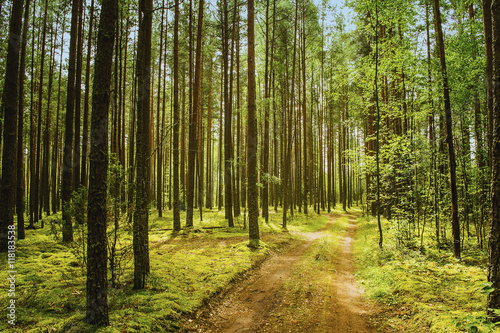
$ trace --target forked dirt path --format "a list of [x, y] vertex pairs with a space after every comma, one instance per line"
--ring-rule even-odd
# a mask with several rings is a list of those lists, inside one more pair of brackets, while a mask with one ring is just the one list
[[[338, 253], [329, 265], [334, 266], [321, 283], [320, 292], [307, 292], [296, 297], [307, 299], [301, 300], [287, 301], [287, 296], [282, 287], [285, 282], [291, 278], [292, 270], [294, 275], [301, 275], [301, 263], [307, 255], [311, 255], [308, 250], [314, 242], [325, 236], [325, 231], [332, 227], [338, 217], [330, 216], [331, 221], [320, 231], [306, 234], [306, 239], [282, 253], [275, 255], [268, 259], [246, 279], [242, 280], [230, 291], [213, 304], [209, 303], [201, 314], [184, 327], [184, 332], [302, 332], [306, 331], [323, 332], [375, 332], [367, 325], [366, 320], [370, 312], [361, 299], [361, 292], [353, 276], [354, 269], [352, 253], [352, 245], [356, 229], [355, 216], [349, 214], [349, 228], [341, 241]], [[296, 316], [293, 311], [297, 312], [297, 303], [307, 304], [312, 308], [310, 317]], [[309, 288], [311, 281], [300, 281], [298, 289]]]

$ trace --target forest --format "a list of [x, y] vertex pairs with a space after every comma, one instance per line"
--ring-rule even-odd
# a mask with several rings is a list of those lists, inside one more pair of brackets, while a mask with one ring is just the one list
[[500, 189], [500, 0], [211, 0], [0, 0], [0, 259], [2, 271], [0, 302], [4, 311], [0, 332], [265, 332], [500, 332]]

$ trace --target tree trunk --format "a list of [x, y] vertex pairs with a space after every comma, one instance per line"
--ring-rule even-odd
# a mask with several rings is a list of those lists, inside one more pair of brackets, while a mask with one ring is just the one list
[[75, 122], [74, 145], [73, 165], [74, 169], [73, 174], [73, 187], [75, 191], [79, 190], [81, 177], [80, 172], [80, 155], [81, 151], [80, 142], [81, 120], [81, 82], [83, 59], [83, 20], [84, 6], [83, 0], [80, 5], [79, 12], [78, 35], [77, 48], [76, 73], [75, 82]]
[[[380, 116], [379, 93], [378, 81], [379, 59], [379, 35], [380, 31], [379, 26], [378, 3], [376, 1], [376, 16], [375, 39], [376, 44], [375, 61], [375, 76], [374, 80], [375, 96], [376, 108], [377, 112], [376, 145], [376, 167], [377, 189], [377, 200], [376, 204], [377, 214], [377, 221], [379, 233], [379, 248], [382, 249], [383, 247], [383, 234], [380, 215], [381, 215], [380, 192]], [[340, 146], [340, 139], [339, 144]], [[339, 134], [340, 137], [340, 131]], [[340, 165], [340, 159], [339, 162]], [[340, 173], [339, 176], [340, 179]]]
[[212, 209], [212, 196], [213, 192], [212, 169], [212, 81], [213, 61], [210, 61], [209, 84], [209, 91], [207, 111], [207, 122], [206, 137], [207, 135], [206, 143], [206, 147], [207, 151], [206, 155], [206, 188], [205, 209]]
[[247, 170], [248, 174], [247, 179], [249, 219], [249, 245], [255, 247], [259, 247], [259, 229], [258, 218], [259, 214], [258, 205], [258, 196], [257, 181], [258, 177], [257, 166], [257, 147], [258, 143], [257, 132], [256, 106], [255, 77], [255, 54], [254, 31], [254, 0], [248, 0], [248, 111], [247, 115], [248, 137], [247, 161], [248, 165]]
[[270, 107], [269, 94], [270, 90], [269, 69], [269, 46], [268, 48], [269, 40], [269, 0], [266, 0], [265, 19], [265, 61], [264, 84], [264, 97], [265, 103], [264, 126], [264, 130], [263, 147], [261, 183], [263, 184], [262, 193], [262, 215], [265, 219], [269, 223], [269, 215], [268, 211], [269, 203], [269, 178], [270, 180], [269, 171], [269, 117]]
[[[236, 36], [236, 32], [238, 29], [238, 39], [239, 37], [239, 21], [237, 21], [238, 15], [239, 14], [237, 1], [234, 1], [233, 10], [232, 36], [231, 43], [231, 63], [229, 71], [230, 75], [229, 80], [229, 103], [228, 107], [231, 108], [231, 114], [232, 116], [233, 98], [233, 71], [235, 63], [235, 51], [234, 49]], [[240, 194], [237, 189], [236, 182], [237, 184], [237, 179], [234, 170], [235, 161], [234, 160], [233, 141], [231, 136], [231, 163], [232, 173], [231, 177], [232, 181], [232, 190], [233, 196], [232, 201], [233, 205], [234, 217], [238, 217], [240, 214]], [[236, 75], [239, 76], [239, 71]], [[238, 108], [238, 115], [240, 111]], [[239, 48], [239, 42], [237, 46]]]
[[[49, 180], [50, 150], [51, 147], [50, 140], [51, 108], [53, 79], [55, 59], [55, 42], [54, 40], [57, 35], [58, 26], [57, 25], [51, 41], [50, 61], [49, 72], [49, 80], [47, 90], [48, 90], [47, 103], [47, 109], [43, 139], [43, 162], [41, 186], [41, 194], [40, 203], [46, 211], [46, 216], [50, 215], [50, 186]], [[44, 224], [42, 219], [42, 228]]]
[[17, 125], [17, 159], [16, 163], [17, 175], [16, 179], [17, 183], [16, 196], [16, 207], [18, 228], [17, 231], [17, 236], [18, 240], [25, 239], [24, 215], [25, 207], [24, 201], [25, 197], [24, 191], [25, 187], [24, 164], [24, 157], [23, 132], [24, 124], [23, 120], [24, 112], [24, 94], [25, 70], [27, 37], [27, 33], [29, 20], [29, 16], [30, 0], [26, 0], [22, 35], [22, 44], [20, 57], [19, 74], [18, 112]]
[[47, 21], [48, 5], [48, 0], [46, 0], [44, 12], [44, 21], [42, 31], [42, 46], [41, 51], [40, 74], [40, 80], [38, 88], [38, 113], [37, 120], [38, 118], [37, 128], [35, 172], [35, 182], [33, 185], [34, 193], [33, 197], [34, 211], [34, 220], [37, 221], [42, 218], [40, 213], [39, 215], [39, 209], [41, 200], [39, 191], [40, 189], [40, 176], [41, 172], [40, 170], [41, 148], [42, 116], [43, 97], [44, 85], [45, 50], [46, 42]]
[[198, 147], [198, 140], [197, 136], [198, 128], [198, 110], [200, 106], [199, 98], [201, 90], [201, 55], [202, 35], [203, 19], [204, 1], [201, 0], [199, 5], [198, 22], [198, 28], [196, 48], [195, 79], [193, 94], [193, 104], [192, 111], [190, 115], [189, 134], [188, 170], [187, 191], [187, 204], [186, 227], [193, 227], [194, 199], [195, 177], [195, 164]]
[[[30, 101], [30, 141], [29, 172], [29, 228], [34, 228], [35, 217], [34, 217], [36, 208], [34, 199], [35, 191], [34, 187], [37, 183], [35, 180], [35, 164], [36, 142], [36, 105], [34, 96], [36, 88], [35, 67], [35, 38], [36, 34], [32, 32], [31, 70], [31, 75], [30, 82], [31, 80]], [[36, 17], [36, 0], [35, 0], [33, 8], [33, 17]], [[35, 31], [35, 20], [33, 20], [32, 30]]]
[[134, 273], [134, 289], [141, 289], [145, 288], [146, 278], [149, 273], [148, 227], [148, 211], [150, 180], [148, 171], [150, 160], [150, 102], [151, 44], [153, 5], [153, 0], [142, 0], [140, 3], [140, 14], [142, 14], [142, 21], [139, 27], [139, 33], [137, 50], [137, 80], [138, 84], [137, 121], [137, 133], [136, 156], [136, 178], [135, 208], [134, 212], [133, 231]]
[[[2, 203], [0, 206], [0, 252], [7, 252], [7, 250], [14, 249], [14, 228], [15, 195], [16, 187], [15, 180], [16, 156], [17, 148], [16, 150], [18, 111], [18, 91], [20, 38], [11, 37], [8, 41], [6, 66], [4, 87], [2, 99], [2, 104], [4, 108], [4, 122], [2, 156], [2, 176], [1, 191]], [[24, 0], [18, 0], [13, 3], [9, 28], [9, 36], [20, 36], [21, 32]]]
[[452, 121], [451, 108], [447, 73], [445, 56], [444, 43], [441, 22], [441, 17], [439, 5], [439, 0], [434, 0], [434, 7], [437, 35], [443, 81], [443, 92], [445, 108], [446, 126], [446, 131], [447, 135], [446, 140], [448, 145], [450, 174], [451, 195], [452, 205], [452, 229], [454, 245], [454, 255], [456, 258], [460, 258], [460, 230], [458, 212], [457, 194], [456, 175], [456, 164], [453, 144]]
[[106, 232], [107, 218], [108, 144], [108, 118], [110, 98], [111, 73], [115, 26], [117, 20], [118, 0], [103, 0], [97, 43], [97, 51], [95, 63], [92, 99], [91, 136], [90, 160], [88, 216], [87, 229], [88, 233], [87, 280], [87, 299], [86, 322], [92, 325], [109, 326], [107, 292], [107, 236]]
[[500, 309], [500, 1], [493, 0], [491, 6], [492, 28], [492, 50], [493, 70], [492, 75], [493, 91], [493, 124], [492, 143], [491, 195], [491, 208], [490, 221], [491, 227], [489, 235], [489, 253], [488, 280], [494, 289], [488, 296], [488, 312], [496, 322], [500, 320], [499, 316], [489, 309]]
[[92, 50], [93, 19], [94, 13], [94, 0], [92, 0], [89, 15], [89, 26], [87, 46], [86, 70], [85, 83], [84, 108], [83, 122], [82, 145], [81, 173], [81, 182], [84, 186], [88, 186], [87, 164], [88, 144], [88, 128], [89, 106], [90, 84], [90, 72], [91, 68], [90, 65]]
[[[162, 153], [163, 141], [163, 127], [160, 133], [160, 102], [161, 84], [162, 66], [163, 46], [164, 40], [163, 36], [164, 26], [164, 9], [162, 8], [160, 31], [160, 50], [158, 72], [158, 81], [157, 92], [158, 96], [157, 101], [157, 128], [156, 132], [157, 140], [156, 155], [157, 169], [156, 178], [157, 176], [156, 187], [156, 204], [158, 212], [158, 216], [162, 217], [163, 196], [162, 181], [162, 159], [163, 151]], [[163, 0], [162, 7], [166, 6], [165, 5], [165, 1]]]
[[228, 227], [234, 227], [232, 207], [232, 180], [231, 176], [232, 154], [232, 113], [231, 102], [229, 98], [228, 60], [229, 55], [228, 48], [228, 15], [227, 0], [224, 0], [223, 5], [224, 15], [223, 30], [223, 62], [224, 98], [224, 176], [224, 197], [225, 217], [228, 221]]
[[173, 80], [173, 123], [173, 229], [175, 233], [181, 230], [180, 216], [179, 195], [179, 118], [179, 74], [179, 54], [178, 56], [179, 48], [178, 34], [179, 26], [179, 0], [175, 0], [174, 37], [174, 57]]
[[492, 14], [491, 10], [492, 4], [492, 0], [482, 0], [483, 18], [484, 38], [485, 42], [486, 66], [487, 97], [487, 105], [489, 122], [488, 135], [488, 147], [489, 155], [492, 156], [492, 144], [493, 122], [493, 83], [492, 79], [493, 67], [492, 39]]
[[62, 180], [62, 200], [63, 204], [62, 209], [62, 226], [63, 242], [69, 242], [73, 241], [73, 234], [72, 219], [69, 214], [67, 206], [71, 199], [73, 188], [72, 184], [73, 164], [73, 129], [75, 101], [75, 67], [77, 40], [77, 28], [79, 7], [82, 2], [78, 0], [73, 0], [71, 22], [70, 45], [69, 54], [68, 71], [67, 94], [66, 105], [65, 128], [63, 157]]
[[297, 35], [298, 11], [298, 1], [296, 0], [295, 4], [294, 33], [293, 53], [292, 60], [292, 67], [291, 90], [290, 89], [291, 98], [290, 105], [287, 116], [288, 124], [284, 126], [287, 126], [287, 137], [286, 141], [287, 145], [286, 150], [285, 172], [284, 176], [285, 180], [284, 200], [283, 217], [282, 227], [285, 229], [287, 225], [287, 216], [286, 218], [287, 209], [293, 205], [292, 196], [291, 163], [292, 141], [292, 123], [294, 104], [294, 97], [295, 71]]

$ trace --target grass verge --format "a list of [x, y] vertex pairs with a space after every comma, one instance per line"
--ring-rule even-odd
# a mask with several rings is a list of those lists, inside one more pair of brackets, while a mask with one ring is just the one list
[[[93, 327], [84, 323], [86, 295], [84, 226], [75, 229], [75, 243], [65, 244], [60, 242], [60, 216], [46, 217], [44, 229], [28, 230], [25, 240], [16, 241], [16, 326], [12, 327], [4, 320], [0, 322], [0, 332], [172, 332], [177, 330], [180, 317], [197, 309], [208, 299], [228, 286], [233, 280], [265, 258], [269, 253], [285, 246], [302, 232], [314, 231], [323, 227], [329, 221], [296, 213], [288, 222], [288, 232], [281, 232], [281, 213], [271, 213], [269, 224], [260, 219], [261, 237], [261, 247], [255, 251], [248, 248], [248, 231], [243, 229], [243, 217], [235, 219], [236, 228], [227, 228], [223, 211], [204, 211], [204, 222], [196, 221], [193, 229], [183, 231], [176, 235], [168, 230], [172, 225], [172, 215], [168, 212], [160, 219], [154, 211], [150, 216], [150, 258], [151, 272], [145, 290], [133, 290], [133, 267], [131, 227], [124, 218], [120, 222], [117, 247], [119, 266], [117, 270], [116, 288], [109, 288], [108, 300], [111, 326], [103, 328]], [[5, 310], [9, 301], [7, 281], [4, 277], [0, 283], [0, 304]], [[7, 267], [7, 254], [0, 254], [0, 265]], [[202, 229], [205, 227], [223, 227], [211, 229]]]
[[382, 311], [376, 319], [383, 332], [500, 332], [500, 330], [487, 321], [485, 316], [486, 298], [486, 269], [484, 265], [484, 254], [474, 250], [464, 253], [464, 259], [460, 261], [454, 258], [450, 251], [437, 249], [431, 246], [423, 248], [409, 247], [395, 241], [395, 231], [390, 228], [389, 222], [384, 222], [384, 250], [378, 249], [378, 228], [375, 220], [364, 217], [359, 219], [355, 248], [355, 255], [357, 259], [357, 279], [363, 286], [367, 296], [384, 305]]

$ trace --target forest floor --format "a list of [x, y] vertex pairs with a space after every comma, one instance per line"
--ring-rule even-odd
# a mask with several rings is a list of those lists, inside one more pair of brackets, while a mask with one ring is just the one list
[[204, 306], [190, 319], [185, 321], [184, 332], [358, 332], [376, 332], [368, 320], [377, 312], [373, 303], [362, 299], [363, 291], [354, 278], [353, 242], [356, 234], [356, 216], [351, 214], [328, 215], [330, 222], [317, 232], [303, 233], [302, 241], [283, 252], [272, 256], [245, 278], [237, 282], [227, 291]]
[[[86, 302], [85, 225], [75, 225], [75, 241], [69, 244], [61, 242], [60, 213], [45, 218], [45, 229], [27, 230], [27, 239], [16, 241], [16, 324], [13, 328], [5, 320], [0, 322], [0, 332], [36, 333], [49, 332], [82, 333], [213, 332], [402, 332], [412, 333], [473, 332], [500, 332], [500, 328], [489, 322], [485, 314], [486, 295], [491, 288], [486, 281], [487, 253], [476, 245], [474, 235], [465, 239], [462, 260], [453, 258], [451, 243], [441, 242], [441, 247], [436, 249], [433, 228], [382, 219], [385, 247], [379, 248], [379, 232], [376, 219], [362, 215], [361, 209], [353, 208], [348, 214], [339, 209], [320, 215], [296, 212], [287, 222], [287, 230], [281, 228], [282, 216], [280, 212], [271, 212], [268, 223], [260, 218], [261, 246], [257, 249], [249, 248], [244, 216], [235, 219], [235, 227], [227, 228], [223, 210], [204, 210], [204, 221], [195, 221], [195, 227], [172, 234], [172, 214], [161, 217], [155, 212], [150, 213], [150, 258], [151, 272], [144, 290], [133, 290], [132, 227], [125, 216], [121, 219], [118, 231], [116, 285], [108, 291], [110, 327], [95, 327], [85, 324]], [[8, 280], [4, 277], [0, 282], [0, 307], [6, 308], [9, 301]], [[0, 266], [7, 267], [7, 254], [1, 254]], [[114, 230], [110, 222], [109, 241], [113, 242]]]

